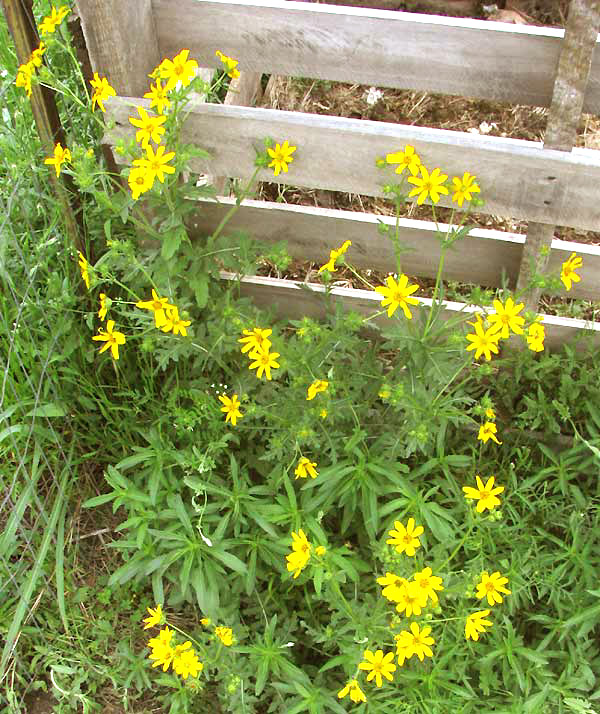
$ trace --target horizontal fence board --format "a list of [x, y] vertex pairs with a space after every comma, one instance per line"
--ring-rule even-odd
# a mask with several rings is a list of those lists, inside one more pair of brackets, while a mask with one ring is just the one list
[[[361, 269], [371, 269], [382, 272], [397, 272], [393, 241], [379, 232], [380, 222], [390, 227], [390, 237], [395, 229], [395, 217], [252, 200], [246, 200], [228, 222], [225, 232], [242, 231], [259, 240], [269, 242], [287, 241], [289, 254], [294, 258], [320, 265], [327, 261], [330, 251], [349, 239], [353, 243], [346, 256], [351, 264]], [[512, 285], [516, 282], [525, 235], [475, 228], [446, 254], [444, 269], [445, 279], [496, 287], [501, 285], [504, 272]], [[440, 253], [440, 244], [435, 232], [435, 223], [402, 218], [399, 222], [400, 243], [409, 250], [402, 254], [402, 269], [406, 274], [432, 278], [436, 276]], [[574, 252], [583, 257], [583, 267], [578, 271], [582, 281], [574, 284], [567, 297], [600, 300], [600, 246], [554, 240], [548, 272], [558, 276], [563, 262]], [[209, 235], [214, 231], [228, 211], [237, 202], [232, 198], [219, 197], [219, 203], [208, 200], [201, 202], [198, 210], [191, 215], [188, 224], [193, 234]], [[440, 230], [447, 231], [447, 226], [439, 224]]]
[[[163, 56], [172, 56], [185, 46], [201, 64], [220, 65], [214, 53], [218, 49], [238, 59], [243, 70], [442, 93], [549, 107], [558, 63], [563, 30], [486, 21], [276, 0], [153, 0], [159, 44]], [[596, 52], [583, 110], [594, 113], [600, 111], [600, 50]]]
[[[368, 316], [380, 310], [381, 296], [375, 292], [348, 288], [333, 288], [330, 296], [326, 296], [324, 287], [317, 284], [304, 284], [286, 280], [256, 276], [239, 277], [241, 295], [248, 297], [261, 307], [273, 310], [279, 318], [300, 319], [305, 316], [316, 318], [323, 318], [332, 307], [327, 302], [341, 303], [344, 308]], [[566, 342], [578, 348], [586, 345], [587, 341], [575, 341], [589, 331], [594, 346], [600, 344], [600, 323], [591, 323], [580, 320], [543, 315], [543, 322], [546, 333], [545, 343], [548, 348], [555, 349]], [[462, 313], [466, 319], [470, 319], [480, 308], [462, 303], [445, 301], [443, 315], [445, 319], [455, 318]], [[431, 306], [431, 300], [427, 298], [419, 298], [420, 305], [413, 306], [411, 310], [426, 309]], [[222, 272], [221, 276], [224, 280], [237, 281], [238, 277], [231, 273]], [[385, 314], [373, 319], [378, 324], [384, 324], [390, 320]]]
[[[288, 172], [277, 177], [268, 168], [259, 172], [258, 179], [303, 187], [327, 189], [377, 196], [383, 196], [382, 185], [397, 176], [390, 169], [383, 171], [375, 167], [375, 158], [412, 144], [429, 170], [439, 165], [451, 177], [469, 171], [478, 177], [486, 202], [481, 212], [551, 224], [571, 226], [585, 230], [600, 230], [600, 202], [597, 197], [600, 180], [600, 152], [589, 149], [576, 149], [569, 153], [545, 149], [539, 143], [406, 125], [257, 108], [215, 105], [190, 102], [188, 116], [182, 131], [183, 140], [207, 149], [213, 157], [208, 161], [196, 159], [190, 162], [191, 168], [199, 173], [246, 178], [253, 174], [256, 153], [254, 147], [262, 147], [263, 139], [268, 136], [280, 141], [287, 139], [298, 148]], [[128, 120], [136, 104], [149, 105], [148, 100], [114, 97], [107, 105], [107, 119], [116, 123], [105, 135], [105, 141], [113, 143], [122, 138], [133, 138], [135, 130]], [[452, 206], [450, 196], [440, 200], [440, 205]]]

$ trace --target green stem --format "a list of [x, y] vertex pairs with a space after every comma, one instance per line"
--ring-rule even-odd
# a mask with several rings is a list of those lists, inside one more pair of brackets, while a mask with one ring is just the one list
[[211, 236], [209, 240], [211, 244], [215, 241], [231, 218], [238, 210], [242, 201], [244, 200], [249, 193], [253, 183], [261, 167], [256, 167], [255, 171], [242, 191], [240, 196], [236, 198], [236, 202], [229, 210], [223, 218]]
[[332, 575], [332, 579], [329, 581], [332, 588], [340, 599], [343, 608], [350, 618], [354, 624], [355, 621], [355, 616], [347, 600], [343, 594], [340, 587], [338, 581], [334, 580]]
[[473, 529], [473, 523], [471, 523], [467, 531], [452, 553], [440, 567], [435, 570], [442, 571], [453, 559], [464, 544], [471, 533]]

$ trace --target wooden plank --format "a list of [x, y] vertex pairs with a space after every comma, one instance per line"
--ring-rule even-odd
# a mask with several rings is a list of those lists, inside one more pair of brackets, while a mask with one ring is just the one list
[[[550, 106], [554, 75], [559, 58], [563, 30], [497, 22], [278, 0], [153, 0], [159, 43], [163, 55], [171, 55], [186, 46], [201, 63], [216, 66], [215, 50], [219, 49], [240, 61], [240, 70], [281, 74], [379, 86], [435, 92], [541, 106]], [[600, 52], [596, 52], [591, 84], [586, 95], [585, 112], [600, 112]]]
[[[246, 200], [230, 220], [225, 232], [242, 231], [259, 240], [269, 242], [287, 241], [290, 254], [295, 258], [321, 265], [328, 259], [329, 251], [351, 239], [352, 245], [347, 255], [350, 263], [361, 269], [371, 269], [381, 272], [396, 272], [396, 263], [392, 241], [378, 232], [380, 222], [394, 230], [396, 218], [372, 214], [250, 200]], [[516, 281], [525, 236], [518, 234], [475, 228], [446, 255], [444, 273], [445, 279], [496, 287], [501, 285], [504, 272], [513, 285]], [[410, 275], [432, 278], [436, 276], [440, 253], [440, 244], [435, 235], [435, 225], [431, 222], [400, 218], [400, 241], [409, 251], [403, 254], [403, 271]], [[568, 297], [600, 300], [600, 246], [554, 240], [547, 272], [559, 276], [562, 262], [574, 251], [583, 257], [582, 281], [574, 284]], [[206, 199], [190, 218], [188, 224], [192, 236], [212, 234], [234, 202], [233, 198], [220, 197], [218, 203]], [[440, 230], [446, 230], [445, 224], [439, 224]]]
[[[323, 318], [335, 303], [341, 303], [344, 308], [368, 316], [380, 310], [381, 296], [371, 291], [343, 288], [333, 288], [330, 296], [326, 296], [324, 286], [259, 276], [246, 276], [239, 278], [235, 274], [222, 272], [220, 277], [224, 280], [240, 282], [240, 293], [266, 309], [273, 309], [279, 318], [300, 319], [304, 316]], [[588, 345], [588, 340], [580, 340], [588, 330], [593, 345], [600, 345], [600, 323], [543, 315], [546, 334], [545, 345], [550, 349], [555, 349], [568, 342], [578, 348], [583, 348]], [[481, 310], [479, 307], [456, 302], [445, 301], [443, 315], [445, 319], [455, 318], [461, 314], [467, 319], [472, 318], [473, 314]], [[389, 322], [389, 318], [384, 314], [371, 321], [381, 325]], [[431, 307], [431, 299], [416, 296], [424, 308]], [[420, 306], [415, 306], [412, 310], [417, 310]]]
[[[376, 169], [375, 158], [410, 144], [414, 146], [428, 168], [439, 166], [451, 177], [469, 171], [477, 176], [487, 202], [481, 212], [574, 227], [586, 230], [600, 230], [600, 203], [597, 199], [597, 187], [600, 183], [600, 152], [590, 149], [577, 149], [570, 153], [549, 150], [534, 142], [405, 125], [265, 109], [190, 103], [188, 117], [182, 132], [183, 141], [195, 143], [210, 152], [212, 159], [191, 161], [192, 168], [200, 172], [248, 179], [254, 171], [255, 150], [267, 135], [278, 141], [287, 139], [298, 148], [288, 173], [274, 177], [272, 170], [264, 169], [258, 175], [259, 180], [378, 196], [383, 196], [382, 185], [396, 175], [392, 172]], [[121, 138], [133, 136], [135, 130], [128, 121], [134, 101], [126, 98], [114, 98], [107, 105], [107, 117], [116, 122], [105, 137], [111, 144]], [[452, 205], [448, 196], [439, 205]]]
[[106, 76], [118, 95], [141, 97], [148, 90], [150, 81], [147, 75], [161, 62], [151, 0], [75, 0], [81, 20], [84, 35], [93, 69], [102, 76]]

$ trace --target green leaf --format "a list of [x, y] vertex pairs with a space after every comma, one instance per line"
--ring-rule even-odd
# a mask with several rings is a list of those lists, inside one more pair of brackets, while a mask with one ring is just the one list
[[205, 273], [199, 273], [189, 280], [189, 284], [194, 293], [197, 305], [199, 309], [203, 309], [206, 305], [208, 301], [209, 289], [209, 276]]
[[43, 417], [48, 418], [59, 417], [63, 417], [67, 414], [64, 409], [58, 405], [53, 403], [42, 405], [40, 405], [34, 408], [34, 409], [25, 415], [28, 417]]
[[184, 227], [180, 225], [179, 227], [168, 231], [167, 233], [163, 235], [161, 250], [161, 255], [164, 260], [170, 260], [175, 254], [183, 241], [188, 237]]

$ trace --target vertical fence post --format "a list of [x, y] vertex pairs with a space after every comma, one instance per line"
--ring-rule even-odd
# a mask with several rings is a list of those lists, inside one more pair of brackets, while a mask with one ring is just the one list
[[[587, 84], [594, 50], [600, 28], [600, 0], [571, 0], [568, 18], [557, 71], [544, 142], [544, 148], [571, 152], [576, 140], [576, 133], [582, 110], [585, 90]], [[517, 291], [526, 290], [533, 274], [543, 273], [547, 268], [555, 225], [541, 223], [530, 223], [522, 255], [517, 285]], [[536, 312], [542, 290], [536, 286], [525, 294], [525, 308]], [[561, 187], [557, 185], [556, 200], [562, 195]]]
[[[34, 119], [44, 152], [48, 157], [53, 154], [55, 143], [59, 142], [65, 147], [65, 138], [54, 97], [53, 89], [34, 82], [30, 102]], [[33, 13], [32, 0], [1, 0], [5, 17], [15, 45], [18, 62], [22, 64], [27, 62], [33, 50], [37, 48], [40, 42]], [[66, 230], [73, 245], [78, 250], [84, 250], [75, 215], [79, 210], [79, 203], [76, 190], [71, 176], [63, 175], [64, 184], [58, 179], [53, 171], [48, 171], [48, 177], [60, 206]], [[65, 184], [71, 193], [71, 197], [65, 189]]]
[[106, 77], [119, 96], [140, 97], [148, 90], [149, 80], [148, 75], [161, 61], [151, 0], [75, 0], [93, 70]]

